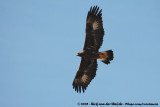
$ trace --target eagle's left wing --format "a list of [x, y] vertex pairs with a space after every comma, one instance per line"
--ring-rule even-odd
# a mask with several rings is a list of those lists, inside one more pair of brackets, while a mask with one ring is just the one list
[[97, 65], [97, 59], [85, 60], [87, 59], [81, 58], [81, 63], [79, 69], [80, 70], [78, 70], [72, 85], [73, 85], [73, 88], [75, 88], [75, 91], [80, 92], [81, 92], [82, 89], [83, 91], [84, 92], [91, 81], [95, 76], [96, 75]]
[[85, 50], [89, 49], [98, 51], [98, 50], [101, 46], [103, 41], [104, 31], [103, 27], [102, 14], [102, 8], [99, 12], [99, 7], [95, 6], [93, 8], [91, 7], [89, 12], [88, 13], [86, 23], [86, 30], [85, 34], [86, 32], [85, 42], [83, 50]]

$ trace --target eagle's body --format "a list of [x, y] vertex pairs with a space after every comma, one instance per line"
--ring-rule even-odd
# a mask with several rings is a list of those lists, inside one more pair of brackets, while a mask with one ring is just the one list
[[84, 92], [91, 81], [94, 77], [95, 77], [98, 64], [97, 66], [97, 59], [99, 59], [106, 64], [109, 64], [112, 59], [113, 61], [113, 51], [111, 50], [100, 52], [99, 53], [99, 48], [101, 47], [103, 40], [104, 32], [102, 18], [102, 8], [99, 12], [99, 7], [95, 6], [93, 8], [91, 7], [89, 12], [88, 13], [86, 24], [86, 35], [84, 47], [82, 51], [76, 55], [81, 57], [81, 63], [74, 80], [72, 86], [73, 84], [73, 88], [75, 88], [75, 91], [80, 92], [81, 92], [81, 88], [83, 91]]
[[96, 51], [88, 50], [85, 50], [81, 51], [81, 52], [77, 54], [77, 56], [81, 56], [83, 58], [88, 60], [93, 59], [97, 59], [98, 57], [98, 53]]

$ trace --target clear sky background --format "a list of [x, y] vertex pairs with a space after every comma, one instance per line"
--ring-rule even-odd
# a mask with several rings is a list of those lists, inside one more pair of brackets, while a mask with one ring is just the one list
[[[78, 102], [86, 103], [95, 102], [99, 102], [103, 103], [110, 102], [150, 103], [160, 103], [160, 24], [160, 0], [1, 0], [0, 3], [0, 107], [76, 107]], [[89, 11], [90, 7], [98, 4], [102, 10], [103, 23], [105, 32], [104, 41], [100, 51], [103, 51], [111, 49], [114, 51], [114, 59], [108, 66], [98, 60], [98, 66], [97, 75], [88, 87], [84, 94], [76, 93], [72, 88], [72, 83], [80, 63], [80, 58], [75, 55], [83, 49], [85, 37], [85, 28], [87, 13]]]

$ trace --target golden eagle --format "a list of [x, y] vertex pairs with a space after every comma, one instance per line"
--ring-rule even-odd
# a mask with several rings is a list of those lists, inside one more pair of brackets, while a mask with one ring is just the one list
[[81, 61], [80, 66], [77, 72], [74, 80], [72, 85], [74, 90], [81, 93], [81, 90], [85, 91], [87, 87], [93, 78], [95, 77], [97, 68], [97, 59], [98, 59], [105, 63], [105, 64], [109, 64], [112, 59], [113, 61], [113, 51], [111, 50], [100, 52], [99, 53], [99, 48], [101, 47], [103, 40], [104, 33], [102, 17], [102, 8], [99, 12], [99, 8], [98, 6], [94, 6], [93, 9], [91, 5], [90, 11], [88, 13], [86, 23], [86, 29], [85, 34], [86, 34], [85, 38], [85, 42], [84, 46], [83, 51], [80, 52], [76, 55], [81, 57]]

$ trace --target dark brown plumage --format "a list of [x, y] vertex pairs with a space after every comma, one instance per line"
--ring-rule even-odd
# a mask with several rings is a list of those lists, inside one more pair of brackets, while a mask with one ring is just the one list
[[112, 59], [113, 61], [113, 51], [111, 50], [107, 51], [99, 52], [99, 48], [101, 47], [103, 40], [104, 33], [102, 17], [102, 8], [99, 12], [99, 7], [95, 6], [93, 8], [91, 7], [89, 12], [88, 13], [86, 23], [86, 33], [85, 42], [84, 46], [83, 51], [80, 52], [76, 55], [81, 57], [81, 61], [80, 66], [77, 72], [74, 80], [72, 85], [75, 90], [75, 91], [79, 92], [83, 91], [84, 92], [89, 84], [90, 84], [91, 80], [95, 77], [97, 68], [97, 59], [99, 59], [103, 62], [107, 64], [109, 64]]

